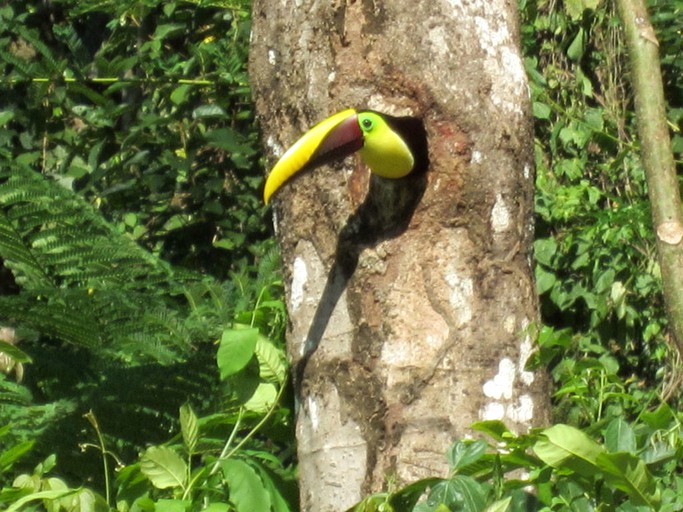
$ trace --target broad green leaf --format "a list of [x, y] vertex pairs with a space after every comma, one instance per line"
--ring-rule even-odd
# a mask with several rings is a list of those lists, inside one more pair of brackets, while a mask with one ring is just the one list
[[244, 148], [239, 135], [233, 130], [226, 127], [212, 130], [205, 133], [205, 139], [212, 145], [220, 148], [232, 153], [242, 151]]
[[184, 460], [174, 451], [168, 447], [160, 446], [154, 446], [147, 449], [140, 459], [140, 467], [142, 472], [151, 482], [156, 487], [160, 489], [179, 487], [184, 487], [186, 483], [187, 473], [187, 466]]
[[480, 460], [485, 454], [489, 444], [482, 440], [477, 440], [472, 442], [458, 441], [447, 451], [447, 458], [451, 469], [455, 471], [459, 470]]
[[[284, 497], [283, 492], [276, 480], [282, 482], [277, 473], [272, 471], [265, 465], [261, 464], [258, 458], [252, 456], [251, 461], [252, 467], [256, 470], [260, 477], [264, 487], [271, 497], [271, 502], [272, 512], [291, 512], [291, 507]], [[261, 454], [267, 456], [266, 458], [274, 457], [270, 454]]]
[[444, 480], [437, 478], [427, 478], [409, 484], [390, 496], [389, 500], [394, 509], [398, 511], [408, 510], [412, 510], [417, 502], [429, 488], [432, 488]]
[[196, 415], [189, 404], [185, 404], [180, 407], [180, 417], [181, 431], [185, 445], [190, 453], [194, 453], [198, 438], [198, 420]]
[[12, 504], [5, 512], [19, 512], [20, 510], [24, 510], [25, 505], [34, 501], [38, 501], [47, 500], [47, 501], [60, 499], [78, 492], [72, 489], [67, 491], [61, 490], [50, 490], [35, 492], [29, 495], [19, 499]]
[[[229, 505], [222, 503], [210, 503], [207, 507], [202, 509], [202, 512], [229, 512]], [[289, 508], [287, 510], [283, 512], [289, 512]], [[274, 512], [278, 512], [280, 511], [276, 511]]]
[[538, 119], [545, 120], [550, 118], [551, 111], [550, 107], [546, 104], [541, 102], [535, 101], [532, 106], [533, 112], [534, 117]]
[[227, 329], [223, 332], [219, 348], [217, 354], [217, 362], [221, 378], [224, 379], [238, 372], [244, 368], [253, 356], [259, 333], [258, 329], [254, 328], [234, 328]]
[[259, 375], [263, 380], [277, 383], [282, 385], [286, 379], [287, 375], [287, 368], [284, 362], [284, 353], [274, 345], [269, 339], [264, 336], [260, 335], [255, 346], [255, 351], [259, 364]]
[[635, 433], [628, 423], [619, 417], [611, 421], [606, 428], [604, 436], [605, 440], [605, 446], [609, 452], [613, 453], [620, 452], [628, 452], [633, 453], [637, 449]]
[[575, 21], [579, 20], [582, 16], [585, 10], [595, 10], [599, 4], [601, 0], [565, 0], [564, 3], [565, 9], [570, 18]]
[[595, 475], [597, 457], [606, 450], [581, 431], [573, 427], [561, 423], [542, 431], [543, 438], [534, 445], [533, 450], [539, 458], [552, 467], [569, 469], [585, 476], [591, 477]]
[[174, 90], [170, 95], [170, 99], [175, 105], [179, 105], [183, 103], [186, 99], [188, 94], [192, 87], [188, 84], [182, 84], [177, 87]]
[[640, 416], [643, 421], [650, 427], [654, 429], [666, 429], [677, 423], [676, 415], [669, 405], [665, 402], [664, 402], [653, 411], [644, 411]]
[[186, 28], [186, 24], [176, 23], [167, 23], [158, 25], [153, 36], [156, 39], [163, 39], [168, 36], [174, 34], [183, 32]]
[[486, 493], [482, 485], [471, 477], [463, 475], [457, 475], [449, 480], [445, 480], [435, 485], [432, 489], [426, 502], [433, 505], [441, 504], [445, 505], [451, 510], [463, 510], [480, 511], [485, 507], [486, 501]]
[[510, 504], [512, 497], [508, 497], [503, 499], [498, 500], [487, 507], [483, 512], [506, 512]]
[[156, 502], [155, 511], [162, 512], [185, 512], [189, 510], [192, 504], [190, 501], [173, 499], [160, 499]]
[[553, 238], [543, 238], [535, 241], [534, 244], [534, 255], [537, 261], [547, 266], [551, 266], [553, 258], [557, 252], [558, 248], [556, 240]]
[[484, 509], [486, 502], [486, 491], [483, 485], [471, 477], [464, 475], [458, 475], [451, 479], [463, 498], [465, 506], [465, 510], [478, 511]]
[[657, 509], [660, 501], [660, 490], [642, 459], [630, 453], [603, 453], [597, 459], [597, 466], [603, 473], [607, 482], [618, 489], [627, 493], [634, 503]]
[[497, 441], [502, 441], [506, 438], [513, 436], [511, 432], [503, 422], [499, 420], [486, 420], [473, 423], [470, 427], [473, 429], [488, 435]]
[[539, 295], [543, 294], [552, 289], [555, 285], [557, 281], [557, 276], [553, 273], [546, 270], [540, 265], [535, 266], [535, 276], [537, 288], [537, 291]]
[[0, 111], [0, 127], [4, 126], [10, 121], [14, 118], [15, 114], [14, 111], [8, 110], [3, 110], [5, 111]]
[[258, 475], [252, 467], [247, 463], [237, 459], [228, 459], [221, 462], [221, 467], [224, 478], [229, 488], [230, 501], [235, 507], [237, 512], [244, 512], [267, 511], [271, 509], [271, 502], [270, 495], [267, 491]]
[[588, 39], [588, 36], [583, 28], [579, 28], [578, 33], [570, 44], [567, 50], [567, 55], [569, 59], [577, 63], [584, 55]]
[[245, 408], [250, 411], [261, 414], [266, 413], [273, 405], [277, 397], [277, 387], [271, 383], [265, 383], [261, 382], [258, 386], [251, 397], [243, 404]]
[[[391, 504], [387, 503], [387, 493], [378, 493], [366, 497], [354, 506], [345, 512], [395, 512], [396, 510]], [[409, 509], [401, 509], [405, 511]]]
[[5, 341], [0, 340], [0, 353], [3, 353], [9, 356], [10, 358], [19, 363], [28, 363], [32, 362], [31, 357], [16, 346]]

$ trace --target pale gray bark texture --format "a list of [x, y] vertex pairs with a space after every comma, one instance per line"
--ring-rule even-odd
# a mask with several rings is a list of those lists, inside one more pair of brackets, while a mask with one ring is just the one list
[[533, 202], [533, 137], [526, 77], [520, 55], [516, 1], [499, 0], [396, 0], [390, 1], [254, 0], [251, 71], [257, 109], [271, 163], [311, 125], [346, 107], [369, 108], [396, 115], [413, 115], [423, 120], [428, 135], [430, 163], [428, 174], [391, 182], [368, 178], [368, 171], [357, 157], [310, 173], [283, 188], [274, 199], [276, 227], [284, 262], [291, 327], [288, 342], [293, 364], [301, 359], [305, 345], [316, 347], [303, 375], [297, 428], [303, 511], [342, 511], [370, 492], [386, 488], [388, 479], [400, 484], [423, 477], [445, 475], [445, 450], [454, 440], [470, 434], [469, 424], [482, 419], [500, 419], [519, 432], [548, 421], [548, 385], [544, 376], [524, 371], [538, 317], [531, 258]]

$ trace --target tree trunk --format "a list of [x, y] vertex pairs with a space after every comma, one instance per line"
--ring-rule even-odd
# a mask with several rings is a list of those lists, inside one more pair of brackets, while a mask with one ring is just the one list
[[398, 116], [409, 115], [421, 119], [428, 136], [430, 165], [427, 173], [393, 181], [372, 177], [357, 157], [325, 167], [286, 185], [274, 199], [276, 229], [284, 262], [291, 327], [288, 338], [289, 354], [295, 366], [307, 353], [305, 369], [297, 381], [300, 406], [297, 419], [302, 511], [342, 511], [366, 494], [386, 488], [388, 479], [402, 484], [422, 477], [444, 475], [446, 449], [453, 441], [469, 434], [472, 421], [499, 418], [517, 432], [548, 421], [547, 378], [524, 370], [539, 320], [530, 251], [533, 238], [533, 136], [527, 82], [520, 54], [516, 2], [490, 0], [417, 2], [410, 0], [344, 2], [254, 0], [250, 72], [267, 151], [277, 157], [307, 129], [332, 113], [348, 107], [367, 108]]

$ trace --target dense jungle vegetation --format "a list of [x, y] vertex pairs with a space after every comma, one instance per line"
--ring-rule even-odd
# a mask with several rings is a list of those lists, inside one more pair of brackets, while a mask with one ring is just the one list
[[[249, 0], [28, 0], [11, 0], [0, 6], [0, 64], [3, 69], [0, 129], [0, 509], [64, 511], [289, 511], [298, 509], [292, 407], [284, 348], [286, 316], [269, 211], [259, 197], [264, 172], [246, 70], [250, 27]], [[521, 0], [523, 43], [536, 123], [536, 271], [543, 318], [534, 365], [549, 368], [554, 382], [555, 427], [517, 437], [496, 421], [473, 425], [491, 441], [457, 441], [446, 455], [453, 473], [367, 498], [357, 510], [437, 511], [458, 510], [683, 510], [683, 442], [680, 361], [669, 339], [625, 55], [623, 39], [612, 3], [595, 0]], [[683, 0], [649, 0], [659, 43], [676, 165], [683, 167]]]

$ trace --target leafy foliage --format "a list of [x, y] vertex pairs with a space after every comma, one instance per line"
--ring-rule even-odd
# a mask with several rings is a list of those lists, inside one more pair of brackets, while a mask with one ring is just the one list
[[232, 3], [67, 1], [50, 3], [10, 2], [0, 9], [0, 25], [5, 102], [0, 115], [0, 150], [7, 158], [54, 176], [81, 193], [114, 223], [117, 229], [174, 263], [210, 272], [221, 280], [251, 260], [250, 253], [269, 235], [263, 206], [256, 192], [261, 182], [255, 127], [245, 72], [249, 32], [248, 3], [242, 0]]
[[[661, 292], [661, 285], [644, 174], [639, 160], [633, 105], [629, 103], [624, 50], [616, 16], [610, 5], [586, 1], [568, 2], [563, 9], [553, 8], [553, 2], [522, 1], [525, 52], [536, 121], [537, 201], [536, 277], [541, 298], [544, 324], [537, 363], [549, 367], [558, 386], [557, 411], [575, 425], [587, 425], [615, 414], [638, 415], [645, 404], [655, 402], [658, 388], [666, 395], [676, 389], [668, 384], [676, 379]], [[671, 34], [680, 31], [680, 2], [654, 2], [651, 7], [661, 41], [672, 41]], [[667, 78], [670, 119], [674, 128], [674, 146], [679, 147], [681, 139], [677, 129], [682, 98], [679, 84]], [[676, 57], [679, 47], [676, 41], [670, 47], [662, 46], [665, 76], [680, 76], [682, 62]], [[681, 162], [680, 147], [676, 158]]]
[[[13, 370], [20, 384], [0, 374], [0, 425], [5, 424], [3, 457], [1, 502], [17, 509], [42, 503], [50, 510], [80, 510], [114, 503], [112, 466], [124, 466], [136, 478], [116, 484], [125, 507], [139, 499], [171, 511], [193, 494], [229, 501], [240, 486], [220, 476], [236, 456], [251, 469], [233, 463], [231, 476], [254, 475], [267, 484], [275, 510], [290, 510], [292, 502], [271, 489], [291, 486], [292, 438], [282, 347], [285, 324], [278, 265], [259, 191], [262, 179], [254, 120], [246, 74], [249, 2], [64, 1], [7, 2], [0, 7], [0, 60], [3, 103], [0, 107], [0, 326], [16, 334], [17, 342], [0, 344], [3, 371]], [[178, 477], [162, 486], [154, 469], [159, 461], [172, 462], [164, 476]], [[180, 428], [185, 444], [160, 444]], [[252, 343], [245, 347], [227, 345], [246, 331]], [[67, 482], [90, 482], [94, 490], [75, 491]], [[237, 367], [229, 363], [238, 350], [243, 364]], [[147, 473], [148, 490], [136, 494]], [[58, 459], [60, 479], [51, 475]]]
[[[260, 374], [261, 381], [275, 387], [276, 395], [265, 401], [260, 395], [258, 387], [243, 395], [245, 399], [231, 401], [233, 406], [220, 413], [199, 418], [188, 404], [181, 405], [179, 412], [180, 436], [167, 444], [150, 446], [140, 454], [139, 461], [125, 466], [107, 447], [98, 422], [91, 412], [87, 415], [98, 436], [99, 445], [91, 445], [99, 450], [104, 464], [106, 490], [104, 497], [90, 489], [72, 489], [63, 480], [50, 475], [55, 467], [55, 456], [51, 455], [30, 473], [19, 474], [0, 494], [0, 504], [11, 504], [9, 510], [18, 510], [27, 503], [41, 501], [45, 506], [67, 511], [94, 510], [111, 510], [110, 506], [115, 501], [117, 510], [161, 510], [168, 511], [213, 510], [217, 512], [265, 510], [284, 512], [296, 509], [296, 494], [291, 469], [257, 442], [247, 449], [247, 444], [280, 408], [280, 400], [285, 389], [284, 353], [269, 339], [259, 334], [260, 351], [253, 346], [250, 355], [258, 367], [269, 368], [275, 364], [279, 371]], [[31, 441], [17, 445], [4, 453], [0, 459], [0, 471], [9, 467], [30, 449]], [[107, 469], [112, 458], [120, 465], [116, 481], [112, 483]], [[234, 369], [234, 378], [247, 369]], [[116, 486], [116, 496], [112, 499], [111, 484]], [[243, 375], [234, 382], [249, 382]], [[6, 427], [0, 435], [8, 433]], [[283, 426], [282, 417], [277, 420]]]
[[631, 424], [620, 418], [613, 419], [600, 430], [601, 444], [577, 428], [561, 424], [519, 436], [512, 433], [499, 421], [487, 421], [474, 424], [473, 428], [487, 435], [492, 440], [458, 441], [452, 447], [447, 455], [452, 474], [447, 478], [428, 478], [392, 492], [372, 495], [350, 510], [354, 512], [385, 510], [422, 512], [536, 510], [540, 511], [641, 510], [674, 511], [683, 508], [682, 490], [683, 480], [675, 471], [683, 445], [680, 416], [664, 404], [653, 412], [645, 414], [639, 424]]

